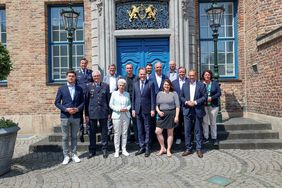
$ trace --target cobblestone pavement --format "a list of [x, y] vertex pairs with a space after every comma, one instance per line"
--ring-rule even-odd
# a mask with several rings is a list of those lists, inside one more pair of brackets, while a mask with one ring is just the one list
[[42, 139], [39, 137], [33, 137], [28, 139], [18, 138], [16, 144], [12, 168], [10, 172], [0, 177], [0, 187], [7, 188], [12, 187], [29, 188], [36, 187], [56, 188], [67, 187], [136, 187], [174, 187], [223, 187], [221, 185], [207, 181], [212, 177], [217, 176], [229, 179], [229, 184], [225, 187], [246, 187], [250, 188], [255, 187], [282, 187], [282, 150], [215, 150], [207, 151], [202, 159], [198, 158], [196, 154], [186, 157], [181, 157], [181, 151], [174, 152], [172, 159], [165, 156], [159, 157], [155, 155], [157, 151], [153, 153], [147, 159], [143, 155], [134, 157], [134, 151], [131, 151], [129, 157], [122, 156], [115, 159], [111, 153], [108, 159], [104, 159], [99, 155], [89, 160], [86, 157], [88, 153], [79, 153], [82, 161], [78, 164], [71, 163], [65, 166], [61, 164], [63, 158], [62, 153], [28, 153], [28, 145]]

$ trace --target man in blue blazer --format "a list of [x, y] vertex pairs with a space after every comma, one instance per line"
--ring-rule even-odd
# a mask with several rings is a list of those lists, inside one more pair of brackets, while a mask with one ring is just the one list
[[101, 132], [101, 142], [103, 155], [104, 159], [108, 157], [107, 146], [108, 148], [108, 131], [107, 122], [110, 117], [110, 110], [109, 106], [110, 96], [110, 92], [109, 85], [101, 81], [101, 71], [95, 70], [92, 74], [94, 82], [87, 85], [86, 93], [85, 98], [86, 96], [85, 103], [85, 116], [86, 122], [90, 122], [89, 137], [90, 138], [89, 153], [88, 159], [92, 158], [96, 153], [96, 139], [97, 125], [99, 121]]
[[205, 85], [201, 82], [196, 80], [196, 71], [194, 70], [190, 70], [188, 74], [189, 78], [189, 81], [183, 84], [182, 89], [180, 96], [183, 107], [184, 124], [185, 142], [185, 150], [182, 156], [186, 156], [192, 154], [191, 134], [192, 126], [194, 126], [194, 132], [196, 144], [196, 149], [198, 157], [201, 158], [203, 157], [202, 146], [202, 127], [203, 118], [205, 114], [204, 104], [208, 97]]
[[[186, 76], [186, 69], [183, 67], [179, 67], [178, 70], [178, 78], [172, 82], [174, 90], [175, 91], [176, 91], [179, 97], [180, 102], [180, 106], [182, 106], [180, 98], [180, 94], [182, 89], [183, 84], [187, 82], [189, 80]], [[179, 121], [178, 125], [174, 130], [175, 135], [174, 137], [176, 141], [175, 143], [178, 144], [182, 143], [181, 142], [182, 133], [184, 132], [183, 117], [183, 112], [181, 108], [180, 110], [179, 117]]]
[[138, 133], [139, 145], [140, 149], [135, 154], [135, 155], [139, 155], [143, 153], [145, 153], [145, 157], [148, 157], [150, 154], [150, 134], [151, 128], [150, 130], [151, 123], [150, 118], [154, 117], [155, 115], [155, 101], [154, 84], [150, 81], [146, 79], [146, 71], [144, 68], [140, 68], [139, 71], [139, 81], [135, 82], [133, 87], [132, 102], [132, 115], [133, 117], [137, 117], [137, 123]]
[[[80, 113], [84, 106], [84, 96], [82, 88], [75, 84], [76, 78], [76, 74], [72, 69], [66, 73], [67, 79], [67, 83], [59, 88], [56, 97], [55, 102], [55, 106], [61, 110], [61, 128], [63, 136], [62, 141], [63, 152], [64, 156], [64, 160], [62, 164], [68, 164], [71, 158], [75, 162], [81, 162], [77, 155], [77, 134], [79, 129], [80, 117]], [[71, 136], [71, 148], [69, 151], [69, 136]], [[68, 134], [71, 130], [71, 135]]]
[[[76, 72], [77, 77], [76, 82], [78, 86], [80, 86], [83, 90], [85, 95], [86, 88], [86, 85], [91, 82], [93, 82], [92, 75], [92, 70], [87, 68], [88, 64], [88, 60], [86, 58], [82, 58], [80, 61], [80, 70], [79, 68]], [[83, 111], [81, 112], [80, 125], [80, 132], [81, 130], [80, 138], [81, 142], [84, 142], [84, 124], [83, 115]]]

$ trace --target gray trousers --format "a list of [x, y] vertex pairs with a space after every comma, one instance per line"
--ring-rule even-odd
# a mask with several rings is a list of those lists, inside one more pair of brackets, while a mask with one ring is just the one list
[[[76, 118], [70, 117], [70, 118], [66, 119], [68, 118], [61, 119], [61, 127], [63, 136], [62, 138], [62, 142], [63, 152], [64, 156], [71, 156], [77, 152], [77, 136], [79, 129], [80, 122], [80, 118]], [[69, 137], [71, 141], [71, 151], [69, 148]]]

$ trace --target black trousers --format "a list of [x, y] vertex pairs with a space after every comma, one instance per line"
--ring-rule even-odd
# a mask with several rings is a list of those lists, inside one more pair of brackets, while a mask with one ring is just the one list
[[96, 135], [98, 126], [97, 124], [99, 121], [99, 126], [101, 133], [101, 140], [102, 150], [107, 150], [108, 144], [108, 130], [107, 123], [108, 119], [107, 118], [105, 119], [90, 119], [89, 135], [90, 143], [89, 148], [89, 152], [94, 153], [96, 152]]

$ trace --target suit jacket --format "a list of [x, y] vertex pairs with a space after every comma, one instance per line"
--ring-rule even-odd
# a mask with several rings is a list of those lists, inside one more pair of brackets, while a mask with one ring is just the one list
[[[125, 113], [124, 112], [120, 112], [120, 110], [122, 107], [120, 104], [120, 102], [119, 91], [114, 91], [111, 96], [109, 105], [112, 110], [113, 110], [112, 115], [112, 119], [119, 119], [121, 115], [121, 113]], [[125, 107], [128, 111], [127, 113], [126, 111], [126, 115], [128, 116], [129, 119], [131, 116], [129, 111], [131, 107], [130, 96], [128, 92], [124, 92], [124, 94], [126, 98]]]
[[58, 90], [55, 101], [55, 106], [61, 110], [60, 118], [69, 118], [71, 115], [65, 110], [68, 108], [78, 108], [78, 110], [80, 111], [73, 115], [74, 118], [80, 118], [80, 113], [83, 109], [84, 105], [84, 94], [82, 88], [76, 85], [75, 86], [75, 91], [74, 100], [72, 100], [68, 87], [66, 83], [65, 85], [61, 86]]
[[91, 83], [87, 84], [85, 98], [85, 116], [89, 116], [90, 119], [106, 119], [110, 113], [109, 104], [110, 98], [110, 94], [109, 85], [105, 83], [101, 82], [98, 88], [95, 83]]
[[[178, 78], [172, 82], [173, 87], [174, 91], [178, 94], [180, 102], [180, 106], [182, 106], [182, 103], [180, 98], [181, 88], [180, 90], [179, 78]], [[184, 79], [186, 84], [187, 80], [188, 82], [189, 80], [186, 76]]]
[[221, 90], [217, 81], [211, 81], [211, 88], [210, 95], [212, 99], [211, 104], [212, 107], [218, 107], [219, 105], [219, 99], [221, 95]]
[[[200, 81], [196, 81], [196, 88], [195, 90], [194, 101], [198, 102], [196, 103], [198, 104], [194, 106], [197, 118], [198, 117], [204, 117], [205, 115], [204, 105], [208, 97], [205, 85], [201, 82]], [[183, 84], [181, 93], [180, 94], [181, 101], [183, 106], [183, 115], [188, 115], [191, 108], [186, 105], [185, 106], [185, 102], [190, 100], [190, 80]]]
[[144, 88], [142, 93], [141, 95], [140, 86], [140, 81], [135, 82], [133, 87], [132, 102], [132, 111], [135, 111], [138, 115], [141, 111], [144, 114], [148, 114], [153, 110], [155, 110], [156, 103], [155, 100], [154, 83], [149, 80], [145, 80], [145, 83]]
[[163, 91], [162, 90], [163, 81], [166, 79], [168, 79], [168, 77], [166, 75], [162, 74], [162, 80], [159, 88], [158, 85], [155, 73], [154, 73], [150, 75], [149, 80], [150, 80], [154, 83], [154, 87], [155, 97], [157, 95], [159, 91]]
[[83, 73], [82, 69], [80, 69], [76, 71], [76, 81], [77, 85], [78, 85], [82, 88], [84, 92], [86, 91], [86, 87], [87, 83], [92, 82], [93, 82], [92, 74], [92, 70], [88, 69], [86, 69], [86, 73], [84, 75], [84, 71]]
[[179, 78], [177, 70], [176, 70], [173, 72], [177, 75], [174, 75], [177, 77], [173, 80], [171, 80], [170, 77], [170, 70], [168, 70], [165, 75], [166, 75], [167, 79], [168, 78], [172, 81], [177, 80]]

